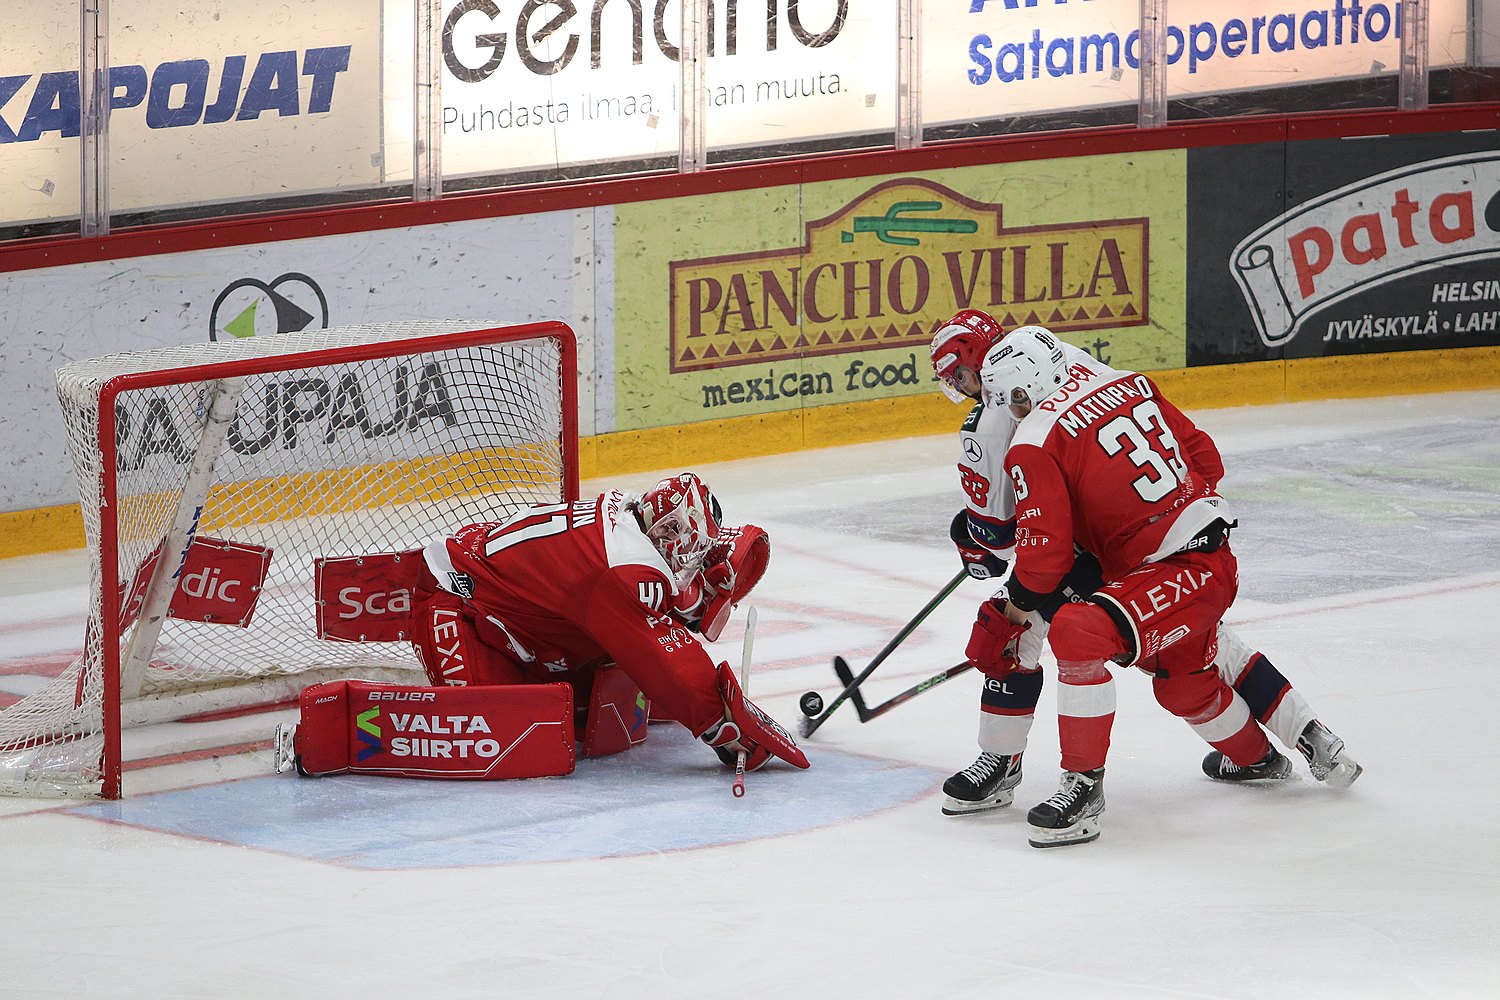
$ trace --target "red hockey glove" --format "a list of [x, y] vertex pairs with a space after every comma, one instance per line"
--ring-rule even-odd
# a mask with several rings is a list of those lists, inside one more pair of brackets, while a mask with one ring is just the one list
[[959, 510], [950, 525], [950, 536], [956, 547], [965, 568], [972, 579], [985, 579], [998, 578], [1004, 575], [1008, 566], [1007, 562], [974, 540], [968, 526], [968, 510]]
[[786, 730], [746, 698], [735, 675], [726, 662], [717, 666], [719, 690], [725, 704], [725, 718], [708, 729], [701, 737], [728, 767], [736, 767], [738, 751], [743, 750], [747, 753], [746, 770], [758, 770], [774, 756], [805, 770], [811, 764]]
[[707, 601], [701, 616], [701, 632], [708, 641], [716, 641], [727, 623], [731, 610], [750, 592], [763, 576], [768, 565], [770, 552], [769, 536], [761, 527], [747, 524], [741, 527], [723, 528], [706, 558], [700, 578], [704, 584]]
[[1004, 598], [992, 598], [980, 606], [965, 654], [979, 671], [990, 677], [999, 678], [1015, 669], [1019, 661], [1018, 645], [1020, 636], [1030, 628], [1029, 622], [1018, 625], [1012, 623], [1006, 618]]

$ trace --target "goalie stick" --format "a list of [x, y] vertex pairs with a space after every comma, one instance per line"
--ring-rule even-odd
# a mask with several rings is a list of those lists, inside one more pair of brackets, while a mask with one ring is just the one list
[[[756, 608], [752, 605], [747, 608], [746, 626], [742, 649], [742, 661], [740, 675], [742, 689], [748, 698], [749, 673], [757, 615]], [[747, 762], [747, 752], [742, 749], [737, 753], [735, 775], [732, 787], [733, 794], [736, 798], [743, 797], [745, 793], [745, 778]]]
[[[799, 722], [799, 732], [804, 737], [810, 737], [842, 703], [857, 694], [857, 689], [884, 660], [969, 576], [965, 567], [957, 573], [897, 634], [872, 660], [859, 675], [846, 681], [844, 688], [831, 702], [824, 706], [820, 695], [814, 691], [806, 692], [798, 702], [804, 716]], [[836, 658], [835, 670], [842, 658]]]
[[[856, 690], [852, 692], [850, 699], [855, 708], [860, 722], [864, 723], [885, 713], [931, 688], [939, 685], [973, 668], [973, 664], [966, 660], [929, 677], [873, 707], [867, 706], [860, 691]], [[846, 686], [853, 681], [853, 674], [843, 657], [835, 657], [834, 668], [840, 679]]]

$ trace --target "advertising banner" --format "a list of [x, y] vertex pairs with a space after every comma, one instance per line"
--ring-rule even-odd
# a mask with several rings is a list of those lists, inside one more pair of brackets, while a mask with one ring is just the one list
[[[112, 212], [125, 212], [373, 185], [381, 180], [380, 25], [378, 0], [328, 0], [302, 5], [251, 3], [232, 5], [189, 0], [165, 7], [142, 0], [119, 0], [109, 6], [110, 198]], [[59, 218], [78, 214], [80, 103], [77, 2], [44, 0], [57, 17], [40, 16], [32, 4], [13, 4], [0, 11], [0, 223]], [[59, 23], [67, 25], [68, 45], [60, 44]]]
[[[578, 333], [581, 372], [592, 373], [593, 280], [610, 281], [608, 262], [580, 269], [576, 259], [591, 260], [593, 213], [567, 211], [144, 257], [0, 274], [0, 328], [5, 336], [0, 425], [12, 430], [0, 452], [0, 512], [76, 502], [77, 493], [54, 385], [53, 371], [64, 362], [127, 351], [374, 322], [452, 317], [513, 322], [562, 319]], [[246, 402], [242, 430], [269, 426], [266, 395]], [[583, 433], [593, 433], [591, 379], [579, 388], [586, 405], [580, 421]], [[371, 435], [383, 434], [393, 414], [371, 412]], [[151, 448], [174, 447], [172, 438], [153, 433]], [[406, 397], [415, 406], [417, 380]], [[231, 449], [230, 461], [251, 461]], [[145, 433], [127, 439], [129, 450]]]
[[[923, 116], [928, 125], [1137, 102], [1139, 92], [1140, 0], [970, 0], [966, 3], [925, 3], [921, 23]], [[1175, 97], [1308, 84], [1397, 72], [1403, 26], [1401, 0], [1247, 0], [1229, 6], [1217, 0], [1174, 0], [1166, 6], [1169, 95]], [[1461, 65], [1466, 53], [1451, 40], [1466, 36], [1468, 0], [1429, 0], [1429, 66]]]
[[[658, 156], [677, 157], [682, 95], [679, 56], [681, 7], [679, 2], [502, 5], [491, 0], [445, 0], [443, 7], [443, 167], [450, 177]], [[893, 130], [896, 0], [861, 0], [855, 13], [849, 0], [775, 0], [755, 5], [718, 0], [708, 4], [707, 130], [711, 146], [783, 143], [802, 138]]]
[[1500, 133], [1492, 132], [1364, 138], [1189, 151], [1189, 234], [1191, 284], [1188, 297], [1189, 363], [1198, 364], [1500, 344]]
[[1181, 331], [1184, 157], [1180, 151], [988, 166], [619, 206], [615, 215], [616, 427], [631, 429], [934, 391], [927, 349], [936, 326], [962, 308], [985, 308], [1007, 328], [1041, 322], [1111, 363], [1147, 370], [1183, 365]]

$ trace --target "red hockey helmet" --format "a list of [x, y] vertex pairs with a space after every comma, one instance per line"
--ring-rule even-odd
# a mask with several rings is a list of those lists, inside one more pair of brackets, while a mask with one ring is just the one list
[[989, 348], [1001, 338], [1004, 332], [998, 322], [989, 314], [980, 310], [966, 309], [958, 312], [934, 334], [931, 346], [932, 365], [945, 394], [956, 404], [970, 400], [959, 388], [957, 382], [957, 371], [960, 366], [969, 368], [977, 379], [981, 371], [985, 355]]
[[719, 503], [707, 486], [692, 472], [659, 481], [642, 495], [639, 507], [646, 533], [680, 582], [690, 579], [698, 570], [709, 548], [720, 531], [722, 513]]

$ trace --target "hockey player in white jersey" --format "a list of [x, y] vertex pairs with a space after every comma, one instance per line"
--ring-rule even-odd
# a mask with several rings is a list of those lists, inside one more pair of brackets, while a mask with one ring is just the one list
[[[1015, 546], [1015, 503], [1013, 487], [1003, 465], [1017, 423], [1005, 408], [986, 407], [982, 399], [979, 375], [985, 353], [1004, 333], [991, 315], [973, 309], [960, 311], [935, 334], [931, 347], [932, 365], [944, 392], [953, 402], [973, 404], [960, 430], [958, 471], [967, 502], [950, 523], [950, 535], [971, 578], [1001, 580], [1006, 574]], [[1082, 552], [1060, 591], [1042, 612], [1042, 622], [1021, 636], [1015, 648], [982, 655], [972, 641], [968, 654], [985, 679], [980, 698], [979, 755], [972, 765], [951, 776], [944, 784], [944, 815], [962, 815], [1010, 805], [1021, 778], [1021, 763], [1042, 685], [1040, 657], [1052, 613], [1075, 594], [1081, 599], [1103, 583], [1096, 560]], [[976, 632], [994, 615], [993, 599], [980, 606]]]
[[[945, 781], [944, 815], [965, 815], [1010, 805], [1022, 776], [1021, 763], [1042, 685], [1040, 657], [1052, 614], [1066, 602], [1084, 599], [1104, 582], [1094, 556], [1077, 549], [1074, 566], [1019, 639], [998, 650], [988, 637], [1004, 628], [1005, 588], [981, 605], [966, 653], [985, 679], [981, 695], [978, 759]], [[974, 579], [1004, 579], [1015, 552], [1015, 491], [1003, 464], [1018, 422], [1005, 407], [985, 407], [980, 375], [986, 351], [1005, 334], [995, 318], [980, 310], [962, 310], [936, 332], [931, 345], [932, 364], [942, 389], [953, 402], [973, 404], [960, 431], [958, 469], [967, 504], [953, 519], [949, 532], [966, 568]], [[1352, 783], [1361, 770], [1343, 750], [1343, 742], [1319, 723], [1309, 703], [1266, 657], [1221, 623], [1215, 667], [1227, 683], [1244, 697], [1255, 717], [1289, 750], [1298, 749], [1316, 779], [1338, 787]], [[1239, 782], [1288, 776], [1289, 764], [1263, 771], [1238, 766], [1216, 750], [1203, 758], [1203, 772], [1216, 780]], [[1063, 343], [1069, 364], [1090, 355]], [[1113, 705], [1112, 680], [1104, 694]]]

